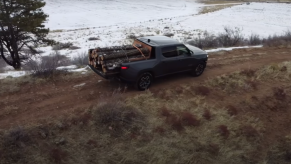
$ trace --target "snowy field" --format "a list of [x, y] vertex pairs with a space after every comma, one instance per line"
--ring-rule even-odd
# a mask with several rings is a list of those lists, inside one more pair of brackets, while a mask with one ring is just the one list
[[92, 27], [111, 26], [122, 25], [126, 26], [130, 23], [141, 22], [154, 19], [160, 19], [170, 17], [189, 15], [197, 12], [197, 7], [196, 3], [193, 3], [193, 0], [183, 0], [179, 1], [173, 0], [148, 0], [144, 1], [128, 0], [45, 0], [47, 4], [46, 5], [43, 10], [50, 15], [47, 25], [51, 30], [58, 29], [72, 29]]
[[[182, 0], [178, 1], [172, 0], [150, 0], [144, 1], [122, 0], [47, 0], [47, 5], [43, 10], [51, 16], [46, 24], [52, 31], [49, 37], [61, 42], [71, 42], [76, 46], [81, 48], [77, 50], [62, 50], [61, 54], [73, 56], [86, 51], [90, 48], [127, 44], [132, 41], [126, 38], [131, 35], [139, 36], [150, 35], [162, 35], [167, 26], [170, 32], [174, 34], [173, 38], [183, 42], [196, 37], [199, 32], [206, 30], [213, 33], [217, 33], [222, 32], [225, 26], [241, 28], [243, 33], [246, 37], [251, 34], [257, 34], [263, 37], [275, 34], [279, 34], [291, 28], [291, 4], [267, 3], [252, 3], [248, 5], [244, 3], [235, 6], [211, 13], [203, 14], [198, 14], [203, 6], [210, 6], [198, 3], [193, 0]], [[51, 47], [42, 48], [46, 53], [43, 55], [48, 55], [51, 51]], [[100, 40], [89, 41], [89, 37], [95, 37]]]
[[[162, 35], [166, 30], [174, 34], [173, 38], [184, 43], [189, 40], [198, 36], [198, 34], [206, 30], [212, 33], [217, 33], [222, 32], [225, 26], [233, 28], [236, 27], [241, 28], [243, 33], [246, 37], [251, 34], [257, 34], [263, 37], [275, 34], [280, 34], [287, 30], [291, 30], [291, 4], [275, 3], [250, 3], [250, 5], [243, 3], [239, 3], [235, 6], [214, 12], [205, 14], [199, 14], [199, 11], [205, 6], [211, 6], [206, 4], [197, 3], [193, 0], [149, 0], [145, 1], [123, 0], [45, 0], [47, 4], [43, 9], [45, 13], [49, 15], [49, 19], [45, 24], [51, 31], [48, 37], [63, 43], [70, 42], [75, 46], [80, 48], [76, 50], [65, 49], [58, 51], [63, 55], [73, 57], [79, 54], [87, 52], [89, 48], [119, 45], [126, 44], [131, 44], [132, 40], [128, 38], [129, 36]], [[41, 55], [48, 55], [54, 52], [51, 47], [42, 47], [39, 49], [45, 52]], [[88, 41], [92, 37], [99, 38], [97, 40]], [[210, 52], [215, 50], [208, 50]]]

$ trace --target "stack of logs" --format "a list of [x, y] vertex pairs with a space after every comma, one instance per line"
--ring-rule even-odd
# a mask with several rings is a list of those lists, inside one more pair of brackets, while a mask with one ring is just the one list
[[141, 44], [135, 44], [137, 45], [132, 45], [118, 46], [101, 48], [91, 49], [89, 51], [89, 56], [90, 64], [94, 66], [95, 68], [100, 69], [105, 73], [109, 71], [116, 70], [114, 69], [119, 68], [122, 63], [125, 62], [147, 59], [150, 55], [150, 50], [147, 48], [143, 48]]

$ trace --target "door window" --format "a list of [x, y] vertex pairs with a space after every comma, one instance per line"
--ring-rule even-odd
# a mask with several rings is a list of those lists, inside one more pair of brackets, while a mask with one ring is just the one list
[[171, 47], [166, 47], [162, 48], [162, 53], [164, 57], [169, 58], [173, 57], [177, 57], [178, 53], [177, 55], [177, 51], [176, 46], [169, 46]]
[[178, 56], [185, 56], [190, 54], [189, 50], [184, 46], [177, 46], [177, 52]]

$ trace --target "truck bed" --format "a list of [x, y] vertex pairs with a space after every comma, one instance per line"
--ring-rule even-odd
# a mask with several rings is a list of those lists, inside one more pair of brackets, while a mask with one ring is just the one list
[[[130, 46], [118, 46], [117, 48], [111, 47], [89, 49], [88, 55], [89, 65], [92, 70], [99, 75], [107, 79], [112, 76], [119, 74], [122, 64], [125, 63], [137, 61], [144, 60], [151, 58], [151, 55], [152, 47], [144, 43], [137, 40], [134, 40], [133, 44]], [[139, 52], [137, 53], [139, 54], [130, 56], [126, 55], [125, 56], [122, 54], [129, 54], [134, 52]], [[112, 60], [105, 60], [105, 58], [109, 58]]]

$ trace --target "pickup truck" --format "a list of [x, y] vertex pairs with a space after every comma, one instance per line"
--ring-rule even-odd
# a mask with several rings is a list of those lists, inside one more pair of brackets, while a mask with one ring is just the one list
[[208, 55], [206, 52], [196, 47], [189, 45], [180, 43], [174, 39], [164, 36], [148, 36], [135, 39], [133, 45], [138, 45], [141, 47], [147, 47], [150, 51], [149, 56], [142, 60], [130, 60], [122, 62], [121, 64], [113, 69], [114, 71], [107, 72], [102, 71], [102, 68], [95, 67], [97, 61], [92, 58], [92, 49], [89, 50], [89, 67], [95, 72], [102, 77], [106, 79], [113, 78], [117, 78], [121, 80], [126, 82], [133, 83], [138, 90], [145, 90], [149, 88], [153, 82], [154, 79], [164, 76], [184, 72], [190, 72], [192, 76], [199, 76], [203, 73], [206, 66], [207, 65]]

